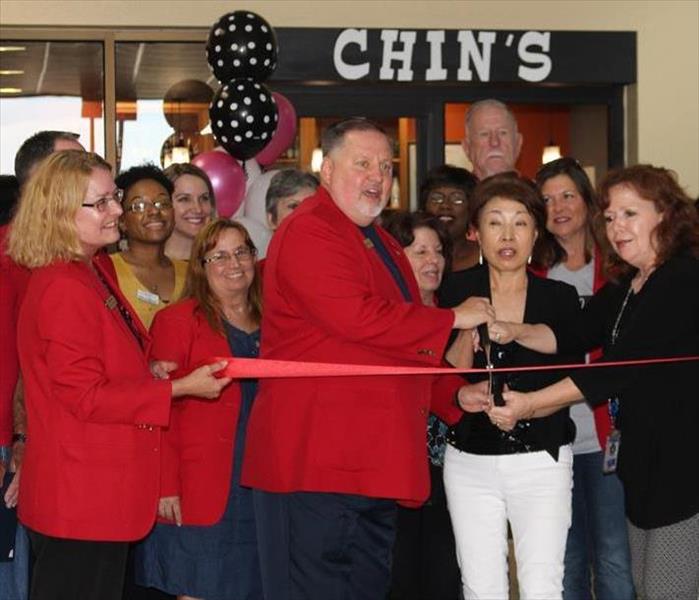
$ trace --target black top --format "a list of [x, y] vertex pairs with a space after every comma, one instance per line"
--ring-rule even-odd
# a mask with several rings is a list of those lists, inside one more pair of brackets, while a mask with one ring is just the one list
[[[590, 404], [602, 404], [615, 395], [620, 401], [617, 425], [621, 431], [618, 473], [625, 487], [626, 510], [629, 521], [641, 528], [655, 528], [679, 522], [699, 513], [699, 361], [599, 369], [581, 369], [570, 374]], [[593, 297], [584, 310], [578, 333], [585, 349], [603, 345], [603, 361], [699, 355], [699, 260], [688, 257], [677, 257], [669, 260], [654, 271], [638, 294], [631, 293], [620, 323], [616, 343], [612, 345], [611, 334], [630, 284], [630, 277], [617, 284], [608, 284]], [[575, 340], [567, 337], [566, 331], [557, 332], [559, 347], [575, 348]]]
[[[492, 425], [485, 413], [465, 413], [453, 430], [449, 441], [460, 450], [478, 454], [507, 454], [515, 452], [546, 450], [557, 461], [559, 446], [572, 442], [575, 434], [575, 427], [568, 414], [568, 409], [564, 408], [547, 417], [520, 422], [514, 433], [515, 441]], [[558, 281], [546, 279], [528, 273], [528, 283], [523, 323], [545, 323], [555, 331], [567, 331], [566, 336], [571, 340], [570, 347], [574, 347], [575, 332], [567, 329], [574, 329], [580, 313], [580, 306], [577, 293], [574, 287]], [[470, 296], [490, 297], [489, 270], [484, 266], [477, 267], [448, 275], [440, 291], [440, 306], [454, 307]], [[492, 343], [491, 357], [495, 366], [528, 366], [583, 362], [583, 353], [547, 355], [530, 350], [514, 342], [504, 345]], [[504, 375], [505, 383], [513, 390], [524, 392], [540, 389], [560, 379], [568, 373], [559, 370], [545, 371], [517, 372]], [[479, 351], [474, 357], [474, 367], [481, 368], [486, 366], [485, 352]], [[468, 381], [477, 382], [487, 378], [485, 374], [467, 375]]]

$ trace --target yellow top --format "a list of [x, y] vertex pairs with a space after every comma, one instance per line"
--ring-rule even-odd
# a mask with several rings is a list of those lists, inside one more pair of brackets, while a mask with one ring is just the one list
[[135, 276], [130, 266], [123, 258], [121, 253], [110, 254], [110, 256], [116, 272], [119, 288], [131, 304], [145, 327], [149, 328], [157, 311], [166, 306], [172, 301], [178, 300], [183, 290], [187, 271], [187, 261], [171, 259], [175, 272], [175, 285], [170, 302], [164, 302], [159, 295], [148, 290]]

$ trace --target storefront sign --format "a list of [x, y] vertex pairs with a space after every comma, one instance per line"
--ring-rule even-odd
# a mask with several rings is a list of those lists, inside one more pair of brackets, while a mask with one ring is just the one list
[[632, 32], [508, 31], [484, 30], [434, 30], [277, 28], [281, 58], [274, 80], [282, 80], [427, 83], [432, 82], [500, 82], [588, 84], [601, 83], [626, 84], [636, 82], [636, 34]]

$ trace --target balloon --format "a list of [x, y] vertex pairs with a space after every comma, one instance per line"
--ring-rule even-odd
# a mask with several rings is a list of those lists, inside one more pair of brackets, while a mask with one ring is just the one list
[[227, 218], [234, 214], [242, 202], [245, 194], [246, 178], [244, 171], [236, 160], [225, 152], [211, 151], [196, 156], [191, 162], [205, 171], [210, 179], [214, 190], [217, 211], [220, 216]]
[[261, 165], [266, 166], [275, 162], [283, 152], [289, 148], [295, 139], [297, 130], [297, 117], [296, 112], [291, 102], [284, 96], [276, 92], [271, 92], [276, 102], [279, 116], [278, 123], [269, 143], [256, 155], [256, 159]]
[[242, 10], [223, 15], [211, 28], [206, 48], [208, 64], [221, 84], [237, 78], [244, 78], [262, 82], [272, 74], [277, 64], [277, 40], [273, 29], [266, 20], [252, 12]]
[[266, 202], [266, 196], [272, 177], [278, 173], [278, 170], [267, 171], [258, 177], [249, 188], [247, 192], [243, 203], [245, 216], [252, 218], [261, 223], [264, 223], [267, 227]]
[[269, 142], [278, 122], [278, 114], [275, 102], [270, 92], [264, 85], [244, 79], [237, 79], [221, 87], [215, 95], [209, 109], [212, 131], [218, 143], [225, 148], [230, 155], [241, 160], [246, 160], [253, 157]]
[[243, 216], [235, 218], [235, 221], [243, 225], [247, 230], [258, 251], [257, 260], [264, 258], [271, 238], [272, 232], [259, 222], [251, 218]]

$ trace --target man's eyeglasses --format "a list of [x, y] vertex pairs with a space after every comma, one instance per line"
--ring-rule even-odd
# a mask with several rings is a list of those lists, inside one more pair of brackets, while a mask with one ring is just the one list
[[80, 206], [92, 208], [100, 212], [106, 212], [110, 202], [120, 205], [122, 204], [124, 197], [124, 191], [120, 189], [116, 189], [111, 195], [106, 195], [99, 198], [94, 202], [90, 203], [82, 203]]
[[163, 211], [172, 209], [173, 205], [169, 199], [158, 199], [153, 202], [143, 199], [138, 199], [130, 203], [126, 210], [133, 213], [144, 213], [152, 210]]
[[247, 247], [240, 247], [231, 253], [224, 251], [219, 251], [208, 257], [206, 257], [202, 260], [202, 264], [215, 264], [213, 265], [223, 264], [229, 262], [234, 258], [240, 263], [251, 261], [257, 254], [257, 250]]
[[461, 192], [452, 192], [448, 194], [444, 194], [440, 192], [432, 192], [428, 194], [427, 201], [428, 203], [436, 206], [440, 206], [446, 204], [453, 206], [462, 206], [466, 201], [466, 196]]

